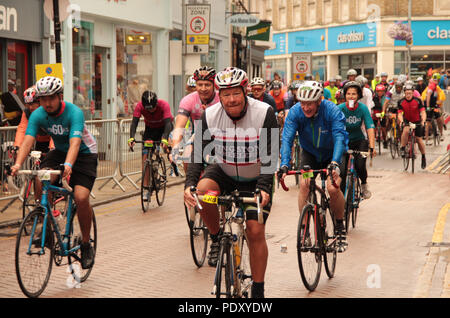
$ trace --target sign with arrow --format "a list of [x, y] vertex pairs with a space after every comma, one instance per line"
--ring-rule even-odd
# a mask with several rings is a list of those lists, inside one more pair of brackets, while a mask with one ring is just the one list
[[186, 53], [191, 54], [205, 54], [209, 52], [210, 24], [210, 5], [186, 5]]

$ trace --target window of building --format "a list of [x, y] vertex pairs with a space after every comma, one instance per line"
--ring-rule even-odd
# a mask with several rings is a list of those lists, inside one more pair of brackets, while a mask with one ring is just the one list
[[29, 53], [31, 49], [30, 44], [23, 41], [19, 41], [9, 40], [6, 42], [7, 50], [7, 65], [8, 91], [14, 91], [20, 99], [23, 100], [23, 92], [28, 88], [29, 84], [33, 81], [32, 77], [30, 73], [30, 58]]
[[316, 23], [316, 1], [309, 0], [307, 6], [307, 12], [308, 16], [307, 21], [308, 21], [308, 25], [315, 25]]
[[287, 26], [287, 7], [286, 0], [281, 0], [279, 3], [279, 28], [281, 29], [285, 29]]
[[313, 79], [316, 80], [320, 80], [325, 81], [326, 79], [326, 56], [314, 56], [312, 59], [312, 63]]
[[367, 18], [368, 14], [367, 9], [368, 5], [368, 1], [366, 0], [360, 0], [356, 1], [358, 8], [358, 15], [359, 19], [363, 19]]
[[272, 0], [266, 0], [265, 3], [265, 16], [266, 20], [272, 21]]
[[117, 66], [117, 83], [118, 97], [123, 102], [125, 115], [132, 116], [135, 107], [141, 99], [142, 93], [146, 90], [151, 90], [153, 87], [153, 76], [154, 64], [152, 53], [152, 36], [150, 33], [124, 28], [116, 28]]
[[[447, 51], [437, 50], [435, 51], [412, 51], [411, 54], [411, 71], [410, 71], [412, 79], [414, 79], [420, 76], [425, 78], [429, 78], [428, 73], [439, 72], [440, 70], [450, 68], [450, 50]], [[398, 74], [406, 73], [407, 69], [407, 51], [397, 51], [394, 55], [394, 61], [395, 73]]]
[[450, 0], [434, 0], [434, 14], [437, 15], [449, 15], [450, 13]]
[[294, 0], [293, 5], [292, 16], [293, 14], [293, 26], [298, 27], [296, 26], [301, 26], [302, 22], [301, 13], [302, 15], [301, 4], [301, 0]]
[[340, 16], [340, 20], [343, 22], [349, 20], [349, 12], [350, 8], [349, 4], [349, 0], [340, 0], [340, 4], [339, 7], [340, 11], [339, 12]]
[[218, 41], [213, 39], [210, 39], [209, 47], [209, 51], [208, 54], [201, 54], [201, 65], [204, 66], [208, 66], [213, 68], [216, 69], [218, 68]]
[[272, 81], [276, 78], [274, 77], [279, 77], [281, 81], [285, 84], [286, 84], [287, 63], [287, 59], [275, 59], [273, 60], [265, 60], [263, 64], [264, 72], [264, 76], [267, 82], [268, 81]]
[[323, 3], [323, 22], [324, 24], [328, 24], [332, 22], [332, 1], [330, 0], [324, 0]]

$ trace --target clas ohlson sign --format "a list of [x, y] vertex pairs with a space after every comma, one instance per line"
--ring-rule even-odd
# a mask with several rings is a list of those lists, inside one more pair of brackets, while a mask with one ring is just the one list
[[[411, 26], [413, 33], [413, 46], [422, 46], [445, 45], [450, 45], [450, 20], [435, 20], [431, 21], [412, 21]], [[396, 39], [395, 44], [397, 46], [405, 46], [405, 41], [397, 41]]]
[[348, 25], [346, 26], [330, 28], [328, 30], [328, 50], [337, 50], [358, 48], [371, 47], [376, 47], [376, 38], [377, 32], [375, 24], [366, 23], [364, 24]]

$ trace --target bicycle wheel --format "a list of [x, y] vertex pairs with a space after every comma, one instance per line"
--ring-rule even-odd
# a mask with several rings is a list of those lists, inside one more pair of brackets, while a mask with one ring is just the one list
[[357, 177], [355, 182], [354, 199], [354, 204], [352, 216], [352, 227], [355, 228], [356, 224], [357, 216], [359, 208], [359, 205], [361, 201], [362, 195], [361, 185], [359, 177], [358, 179]]
[[415, 146], [415, 136], [412, 136], [411, 141], [410, 155], [411, 159], [411, 164], [412, 174], [414, 174], [414, 164], [416, 155]]
[[[152, 192], [152, 175], [150, 167], [150, 162], [146, 161], [144, 165], [141, 182], [141, 195], [140, 193], [141, 201], [141, 205], [144, 213], [148, 211], [150, 205]], [[148, 181], [144, 182], [146, 174], [147, 176], [146, 180]], [[143, 184], [146, 183], [146, 186]]]
[[160, 157], [158, 157], [157, 161], [153, 161], [154, 167], [154, 172], [153, 170], [154, 176], [153, 180], [154, 184], [154, 187], [156, 195], [156, 199], [159, 206], [162, 206], [163, 202], [164, 202], [166, 190], [167, 182], [166, 168], [164, 160]]
[[392, 137], [388, 139], [389, 147], [392, 159], [395, 159], [397, 154], [397, 145], [395, 139]]
[[440, 133], [436, 123], [436, 120], [433, 119], [431, 122], [433, 134], [434, 144], [434, 146], [438, 146], [440, 143]]
[[236, 271], [236, 282], [238, 282], [237, 291], [237, 296], [239, 297], [248, 298], [251, 287], [253, 282], [252, 279], [250, 263], [250, 255], [246, 237], [245, 235], [241, 235], [238, 242], [239, 250], [239, 256], [234, 251], [233, 254], [237, 270]]
[[379, 154], [381, 155], [382, 141], [382, 139], [381, 128], [379, 124], [377, 126], [377, 141], [379, 150]]
[[297, 252], [299, 268], [302, 280], [305, 287], [310, 291], [314, 291], [318, 284], [321, 270], [321, 252], [317, 245], [318, 239], [316, 235], [318, 233], [315, 222], [315, 207], [309, 204], [304, 207], [298, 223], [297, 236]]
[[[73, 277], [74, 281], [70, 282], [75, 286], [80, 283], [86, 281], [92, 270], [93, 266], [88, 269], [82, 269], [81, 264], [81, 250], [80, 245], [82, 241], [82, 235], [81, 230], [78, 219], [79, 218], [75, 219], [77, 212], [76, 208], [74, 206], [72, 213], [70, 223], [69, 241], [69, 245], [68, 249], [73, 252], [69, 252], [68, 261], [70, 271]], [[95, 258], [97, 246], [97, 230], [95, 214], [92, 209], [92, 220], [90, 234], [90, 243], [93, 248]]]
[[190, 230], [190, 242], [192, 255], [195, 263], [197, 267], [202, 267], [206, 258], [207, 253], [208, 241], [208, 230], [204, 223], [202, 218], [200, 214], [195, 207], [195, 213], [194, 220], [189, 220]]
[[346, 232], [348, 233], [350, 221], [350, 218], [353, 212], [353, 193], [354, 189], [353, 176], [352, 174], [349, 174], [347, 178], [347, 185], [348, 183], [347, 190], [345, 206], [345, 213], [344, 217], [345, 227]]
[[233, 266], [231, 254], [231, 246], [229, 240], [222, 240], [220, 248], [219, 257], [216, 268], [216, 273], [213, 293], [216, 295], [216, 298], [223, 298], [220, 296], [224, 296], [224, 298], [231, 298], [232, 294], [232, 289], [231, 282], [232, 280], [231, 276], [233, 272]]
[[325, 270], [329, 278], [333, 278], [335, 273], [337, 254], [337, 247], [336, 249], [337, 239], [335, 229], [335, 223], [336, 225], [335, 219], [328, 207], [325, 211], [325, 216], [323, 226], [322, 237], [323, 237], [322, 241], [324, 245], [323, 247], [325, 251], [324, 256], [324, 260]]
[[405, 154], [403, 158], [403, 160], [404, 170], [407, 171], [409, 166], [410, 154], [410, 144], [409, 141], [405, 147]]
[[40, 296], [48, 284], [52, 268], [52, 263], [54, 256], [54, 234], [52, 230], [49, 217], [47, 222], [44, 248], [42, 254], [42, 238], [44, 217], [44, 213], [42, 209], [36, 209], [28, 214], [23, 221], [18, 232], [17, 236], [15, 252], [15, 264], [16, 274], [20, 288], [25, 295], [32, 298]]
[[[36, 204], [34, 192], [34, 184], [35, 186], [34, 178], [32, 178], [26, 182], [25, 183], [23, 190], [23, 194], [22, 213], [22, 219], [25, 219], [25, 217], [28, 213], [36, 208]], [[28, 235], [30, 233], [24, 232]], [[27, 231], [26, 227], [24, 230]]]

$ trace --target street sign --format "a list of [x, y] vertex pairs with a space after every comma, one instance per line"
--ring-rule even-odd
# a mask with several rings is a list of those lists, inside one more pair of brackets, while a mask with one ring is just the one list
[[60, 79], [64, 82], [63, 69], [63, 67], [61, 63], [56, 63], [58, 64], [37, 64], [35, 65], [36, 77], [36, 81], [37, 81], [42, 78], [48, 76], [52, 76], [56, 77]]
[[191, 54], [205, 54], [209, 52], [210, 26], [210, 5], [186, 5], [186, 53]]
[[306, 74], [311, 73], [312, 75], [312, 53], [308, 52], [302, 53], [298, 52], [296, 53], [292, 53], [292, 61], [293, 77], [292, 75], [293, 80], [302, 80], [305, 78]]
[[257, 25], [249, 27], [247, 27], [247, 34], [246, 32], [247, 39], [252, 40], [269, 41], [270, 37], [270, 32], [271, 22], [269, 21], [260, 21]]
[[257, 25], [260, 21], [261, 20], [257, 17], [250, 14], [236, 14], [231, 16], [227, 19], [229, 23], [233, 26], [238, 27], [248, 27]]

